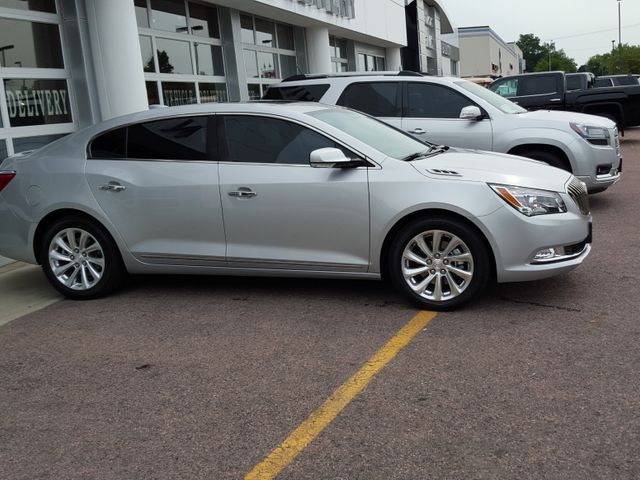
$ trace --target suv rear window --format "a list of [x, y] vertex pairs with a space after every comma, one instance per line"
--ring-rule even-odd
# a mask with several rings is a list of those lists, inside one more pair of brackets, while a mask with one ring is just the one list
[[557, 77], [553, 76], [541, 76], [525, 77], [521, 78], [519, 96], [537, 95], [548, 94], [552, 94], [557, 92]]
[[365, 113], [375, 117], [399, 117], [401, 114], [401, 103], [399, 100], [400, 82], [363, 82], [349, 85], [342, 94], [337, 103], [338, 105], [354, 109]]
[[314, 85], [286, 86], [270, 86], [262, 99], [269, 100], [281, 100], [298, 101], [319, 102], [322, 97], [327, 91], [329, 88], [329, 84], [318, 84]]

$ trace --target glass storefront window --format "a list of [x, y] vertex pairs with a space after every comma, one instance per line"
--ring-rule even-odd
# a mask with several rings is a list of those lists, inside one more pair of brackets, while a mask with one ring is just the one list
[[286, 78], [297, 74], [297, 64], [295, 56], [285, 55], [280, 55], [281, 78]]
[[155, 62], [153, 54], [153, 49], [152, 44], [151, 37], [145, 36], [139, 36], [141, 52], [144, 72], [155, 72]]
[[213, 7], [209, 7], [202, 5], [189, 2], [189, 11], [191, 22], [191, 34], [199, 36], [216, 38], [220, 38], [220, 34], [218, 22], [217, 9]]
[[254, 36], [253, 17], [245, 15], [241, 15], [240, 19], [241, 21], [241, 37], [243, 43], [253, 44], [255, 43]]
[[277, 24], [277, 34], [278, 48], [282, 49], [295, 50], [293, 28], [287, 25]]
[[8, 153], [5, 140], [0, 140], [0, 164], [8, 155]]
[[251, 50], [244, 50], [244, 54], [245, 66], [246, 74], [248, 78], [257, 78], [258, 76], [257, 59], [256, 52]]
[[249, 99], [252, 100], [260, 100], [261, 98], [261, 92], [260, 85], [258, 84], [248, 84], [248, 89]]
[[153, 81], [146, 81], [145, 84], [147, 93], [148, 103], [150, 105], [156, 105], [160, 104], [160, 101], [157, 82]]
[[59, 79], [4, 79], [6, 105], [11, 127], [63, 123], [72, 123], [72, 118], [67, 81]]
[[55, 0], [0, 0], [0, 7], [4, 7], [13, 9], [37, 11], [49, 13], [56, 13]]
[[149, 28], [150, 24], [149, 25], [149, 20], [147, 8], [147, 0], [134, 0], [135, 12], [138, 27], [143, 28]]
[[199, 44], [195, 43], [195, 48], [197, 68], [197, 75], [224, 76], [224, 69], [222, 51], [222, 47], [204, 44]]
[[185, 41], [173, 40], [161, 38], [156, 39], [159, 73], [187, 74], [194, 74], [189, 46], [189, 42]]
[[259, 18], [255, 18], [256, 36], [256, 45], [266, 47], [275, 47], [274, 36], [275, 38], [275, 23]]
[[227, 94], [226, 85], [221, 83], [199, 83], [200, 103], [226, 102], [228, 99]]
[[171, 32], [187, 32], [187, 26], [186, 11], [184, 2], [180, 0], [151, 0], [151, 28]]
[[66, 134], [62, 134], [60, 135], [49, 135], [37, 136], [21, 138], [13, 138], [13, 144], [15, 153], [38, 149], [62, 137], [66, 136]]
[[0, 18], [0, 66], [4, 67], [41, 68], [64, 68], [59, 30], [57, 25], [4, 18]]
[[162, 90], [164, 101], [164, 105], [169, 106], [175, 106], [193, 104], [197, 103], [195, 83], [181, 82], [162, 82]]
[[280, 78], [277, 72], [276, 59], [276, 55], [274, 54], [262, 52], [257, 52], [258, 67], [259, 73], [260, 78]]

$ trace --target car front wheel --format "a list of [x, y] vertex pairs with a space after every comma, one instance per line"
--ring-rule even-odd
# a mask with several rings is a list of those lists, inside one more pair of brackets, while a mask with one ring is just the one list
[[394, 285], [420, 307], [435, 310], [449, 310], [457, 308], [471, 300], [485, 288], [490, 276], [490, 258], [485, 244], [478, 233], [463, 222], [446, 218], [422, 219], [410, 224], [400, 231], [391, 247], [390, 256], [390, 275]]
[[122, 284], [125, 272], [120, 255], [115, 243], [102, 227], [89, 220], [68, 218], [59, 220], [48, 228], [43, 238], [40, 255], [43, 270], [50, 283], [65, 296], [76, 300], [98, 298], [111, 292]]

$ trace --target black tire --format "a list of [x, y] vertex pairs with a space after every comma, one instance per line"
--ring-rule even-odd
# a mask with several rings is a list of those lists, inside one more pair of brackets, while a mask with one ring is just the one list
[[[90, 219], [69, 217], [58, 220], [48, 227], [39, 246], [39, 257], [45, 275], [54, 288], [67, 297], [76, 300], [87, 300], [102, 297], [118, 289], [124, 282], [126, 271], [119, 250], [108, 232], [100, 225]], [[87, 273], [87, 278], [96, 282], [88, 288], [72, 288], [62, 283], [53, 271], [52, 261], [49, 256], [52, 242], [55, 237], [68, 229], [87, 232], [99, 246], [102, 252], [99, 256], [94, 252], [86, 254], [84, 259], [81, 251], [68, 253], [70, 260], [64, 260], [61, 265], [69, 264], [69, 269], [64, 271], [63, 275], [72, 276], [75, 271], [84, 269], [80, 265], [93, 258], [97, 261], [102, 260], [103, 267], [93, 264], [91, 265], [94, 270], [100, 273], [99, 279], [92, 277], [91, 273]], [[91, 243], [88, 251], [95, 243]], [[63, 253], [63, 248], [58, 250]], [[81, 276], [79, 271], [77, 276]]]
[[545, 150], [541, 149], [530, 149], [517, 154], [528, 158], [541, 161], [549, 165], [572, 173], [571, 167], [565, 159], [559, 155], [550, 151]]
[[[444, 217], [422, 218], [405, 226], [396, 236], [389, 251], [388, 264], [389, 276], [394, 286], [420, 308], [439, 311], [444, 311], [456, 309], [469, 302], [485, 289], [491, 276], [490, 251], [478, 232], [462, 221]], [[472, 264], [467, 266], [462, 262], [446, 263], [446, 258], [453, 258], [451, 252], [448, 257], [441, 256], [436, 259], [435, 251], [431, 252], [434, 256], [424, 255], [425, 262], [430, 261], [435, 269], [425, 273], [423, 277], [418, 276], [406, 281], [402, 268], [424, 267], [420, 264], [415, 264], [403, 258], [407, 246], [411, 252], [421, 252], [414, 240], [420, 235], [427, 234], [427, 247], [433, 250], [434, 238], [428, 236], [428, 232], [445, 231], [442, 237], [446, 244], [441, 243], [441, 253], [445, 252], [454, 235], [465, 245], [454, 249], [452, 253], [460, 255], [468, 251], [471, 256]], [[435, 271], [436, 275], [423, 294], [419, 294], [410, 287], [409, 283], [416, 279], [420, 280], [416, 286], [428, 281], [428, 277]], [[450, 271], [451, 267], [461, 270], [470, 267], [467, 271], [472, 273], [471, 279], [462, 286], [463, 279]], [[435, 281], [441, 282], [443, 293], [441, 300], [426, 298], [436, 291]], [[457, 296], [449, 283], [448, 274], [462, 291]], [[449, 295], [445, 295], [448, 287]], [[431, 238], [431, 245], [428, 243]], [[440, 280], [435, 279], [439, 276]]]

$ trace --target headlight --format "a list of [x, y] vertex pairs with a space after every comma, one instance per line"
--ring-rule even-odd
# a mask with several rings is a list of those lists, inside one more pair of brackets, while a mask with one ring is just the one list
[[609, 145], [610, 134], [608, 129], [603, 127], [598, 127], [581, 124], [574, 123], [570, 123], [571, 128], [579, 135], [583, 138], [591, 143], [598, 145]]
[[566, 205], [558, 193], [550, 191], [533, 189], [529, 188], [504, 185], [488, 184], [503, 200], [521, 213], [529, 217], [539, 215], [559, 213], [563, 213], [567, 212]]

